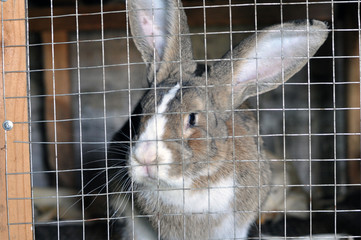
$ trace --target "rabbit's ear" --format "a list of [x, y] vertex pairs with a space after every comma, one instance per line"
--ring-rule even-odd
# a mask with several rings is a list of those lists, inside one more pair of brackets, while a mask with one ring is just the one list
[[271, 90], [276, 88], [291, 77], [303, 67], [316, 52], [326, 39], [328, 34], [326, 23], [314, 20], [308, 21], [286, 23], [270, 27], [263, 30], [245, 40], [225, 55], [222, 61], [215, 63], [214, 68], [215, 77], [212, 78], [215, 88], [222, 89], [216, 85], [228, 85], [233, 86], [233, 94], [229, 86], [225, 92], [223, 86], [223, 91], [219, 90], [217, 94], [221, 97], [222, 106], [230, 109], [231, 100], [230, 95], [234, 97], [234, 107], [237, 107], [248, 98]]
[[[188, 26], [186, 16], [180, 1], [176, 0], [128, 0], [128, 5], [130, 25], [131, 30], [135, 44], [142, 56], [148, 67], [148, 79], [152, 85], [155, 78], [157, 82], [162, 81], [170, 72], [181, 71], [194, 71], [196, 64], [192, 63], [193, 58], [192, 49]], [[182, 69], [178, 68], [182, 65]]]

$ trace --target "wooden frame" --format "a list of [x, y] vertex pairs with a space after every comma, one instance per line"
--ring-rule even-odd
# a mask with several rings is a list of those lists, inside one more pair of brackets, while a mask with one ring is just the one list
[[1, 6], [0, 12], [1, 20], [1, 47], [0, 96], [0, 123], [2, 124], [5, 120], [9, 120], [13, 122], [15, 126], [10, 130], [6, 132], [2, 126], [0, 132], [0, 239], [32, 239], [33, 235], [32, 230], [32, 214], [31, 193], [30, 170], [29, 152], [28, 119], [27, 85], [26, 64], [26, 33], [25, 10], [24, 1], [8, 1], [6, 2], [0, 2]]

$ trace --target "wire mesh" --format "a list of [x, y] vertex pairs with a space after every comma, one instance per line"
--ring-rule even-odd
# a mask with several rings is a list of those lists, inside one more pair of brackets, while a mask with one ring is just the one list
[[[171, 39], [180, 44], [172, 50], [178, 59], [157, 59], [158, 49], [152, 48], [148, 62], [144, 62], [134, 42], [148, 38], [147, 34], [135, 35], [131, 17], [134, 11], [125, 6], [131, 1], [33, 1], [25, 1], [25, 19], [1, 19], [3, 27], [7, 22], [26, 21], [26, 43], [18, 45], [8, 45], [2, 41], [3, 74], [27, 73], [27, 95], [21, 96], [6, 92], [6, 82], [3, 77], [4, 92], [1, 97], [5, 103], [17, 99], [27, 99], [29, 106], [28, 121], [14, 122], [15, 126], [29, 125], [29, 141], [14, 141], [16, 145], [29, 144], [31, 172], [18, 172], [6, 171], [5, 180], [19, 176], [31, 175], [31, 197], [11, 197], [12, 186], [7, 185], [6, 200], [8, 208], [14, 202], [26, 199], [32, 202], [32, 223], [11, 222], [13, 210], [7, 209], [8, 226], [32, 225], [34, 239], [191, 239], [193, 228], [189, 226], [190, 216], [197, 216], [202, 222], [206, 239], [226, 239], [213, 233], [213, 220], [230, 213], [229, 224], [218, 222], [219, 232], [227, 232], [227, 239], [239, 239], [246, 237], [237, 230], [241, 224], [235, 220], [238, 215], [255, 213], [246, 232], [249, 239], [356, 239], [361, 237], [360, 116], [361, 36], [360, 1], [179, 1], [151, 1], [152, 20], [156, 21], [165, 8], [182, 3], [191, 32], [166, 32], [164, 39]], [[258, 62], [256, 68], [255, 78], [258, 83], [253, 97], [248, 99], [248, 108], [238, 108], [235, 76], [240, 58], [233, 55], [239, 42], [254, 34], [256, 59], [261, 42], [266, 27], [277, 24], [283, 28], [288, 22], [298, 19], [317, 19], [328, 22], [328, 38], [314, 56], [310, 53], [310, 37], [307, 41], [306, 65], [288, 81], [284, 67], [286, 60], [282, 60], [281, 85], [276, 89], [261, 95]], [[190, 120], [193, 109], [172, 105], [176, 110], [161, 110], [162, 102], [176, 87], [157, 80], [164, 64], [176, 67], [180, 72], [176, 77], [180, 87], [178, 102], [186, 104], [186, 93], [195, 88], [207, 91], [203, 98], [204, 107], [193, 120], [197, 122], [204, 114], [204, 133], [213, 132], [213, 117], [223, 114], [231, 116], [227, 134], [215, 136], [208, 134], [189, 138], [183, 124]], [[140, 143], [154, 141], [156, 156], [164, 157], [165, 152], [159, 147], [178, 144], [180, 162], [156, 162], [154, 171], [158, 173], [165, 167], [180, 169], [182, 180], [180, 185], [163, 185], [163, 176], [156, 174], [153, 188], [140, 188], [129, 175], [142, 164], [130, 165]], [[188, 184], [189, 155], [188, 141], [216, 144], [229, 139], [232, 158], [218, 159], [217, 164], [232, 165], [231, 181], [214, 184], [211, 177], [214, 171], [212, 159], [214, 148], [207, 146], [202, 154], [209, 157], [196, 163], [204, 167], [205, 177], [204, 183]], [[6, 71], [4, 51], [21, 47], [26, 47], [27, 69]], [[208, 92], [221, 87], [223, 92], [231, 85], [231, 104], [228, 110], [213, 109]], [[204, 82], [195, 86], [189, 84], [187, 62], [180, 60], [186, 57], [184, 39], [189, 37], [192, 41], [194, 59], [190, 62], [196, 66], [192, 73], [194, 78], [204, 77]], [[256, 163], [258, 167], [253, 183], [241, 187], [237, 182], [239, 161], [246, 165]], [[231, 82], [227, 84], [214, 84], [214, 66], [221, 61], [230, 62]], [[257, 200], [244, 196], [244, 202], [256, 202], [256, 209], [238, 209], [237, 189], [257, 189]], [[238, 158], [238, 141], [254, 140], [256, 158]], [[161, 115], [173, 119], [179, 118], [169, 125], [181, 132], [177, 137], [161, 138]], [[238, 116], [254, 115], [256, 127], [240, 135], [238, 127]], [[140, 128], [137, 119], [144, 121], [154, 118], [154, 139], [141, 139], [142, 133], [146, 127]], [[221, 193], [234, 204], [232, 212], [214, 204], [214, 193]], [[264, 162], [263, 155], [265, 151], [270, 153], [266, 160], [271, 164], [272, 176], [269, 182], [263, 182], [261, 172]], [[165, 236], [166, 220], [180, 219], [175, 229], [182, 229], [182, 235]], [[153, 212], [148, 209], [139, 209], [142, 196], [154, 193], [156, 199]], [[178, 193], [180, 207], [163, 210], [164, 196], [174, 197], [173, 193]], [[201, 191], [207, 193], [204, 198], [193, 199], [193, 208], [202, 210], [189, 213], [190, 191], [197, 195]], [[182, 14], [174, 10], [176, 18], [171, 26], [183, 30]], [[138, 112], [139, 99], [146, 106], [151, 110]], [[281, 40], [281, 55], [287, 52], [285, 40]], [[270, 187], [267, 201], [263, 199], [261, 192]], [[152, 44], [156, 46], [163, 33], [153, 38]], [[144, 94], [152, 95], [154, 102], [144, 100]], [[230, 49], [229, 60], [221, 58]], [[145, 171], [153, 171], [148, 164]], [[159, 30], [152, 26], [152, 32]], [[192, 103], [197, 104], [197, 96]]]

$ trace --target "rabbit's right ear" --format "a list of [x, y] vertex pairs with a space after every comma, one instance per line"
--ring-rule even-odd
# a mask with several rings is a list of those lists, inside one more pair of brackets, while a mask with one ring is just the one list
[[[193, 61], [191, 41], [186, 17], [181, 2], [177, 0], [128, 0], [128, 6], [131, 32], [136, 46], [141, 53], [142, 57], [148, 68], [148, 80], [152, 85], [154, 80], [159, 82], [165, 79], [171, 72], [182, 71], [194, 71], [196, 66]], [[182, 69], [178, 68], [182, 65]]]
[[328, 29], [326, 24], [322, 22], [314, 20], [308, 21], [304, 20], [276, 25], [257, 32], [257, 33], [245, 40], [229, 52], [225, 56], [222, 60], [214, 64], [214, 75], [211, 84], [215, 86], [217, 102], [220, 103], [220, 108], [232, 109], [232, 106], [237, 107], [248, 98], [271, 90], [276, 88], [291, 77], [303, 67], [316, 52], [326, 39], [328, 34]]

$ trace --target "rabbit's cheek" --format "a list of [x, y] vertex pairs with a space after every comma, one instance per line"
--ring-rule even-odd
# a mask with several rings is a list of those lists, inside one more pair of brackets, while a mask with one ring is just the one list
[[192, 134], [189, 136], [188, 145], [190, 149], [192, 149], [193, 152], [202, 151], [206, 149], [207, 145], [206, 140], [205, 142], [204, 137], [202, 134], [200, 130], [192, 130]]

